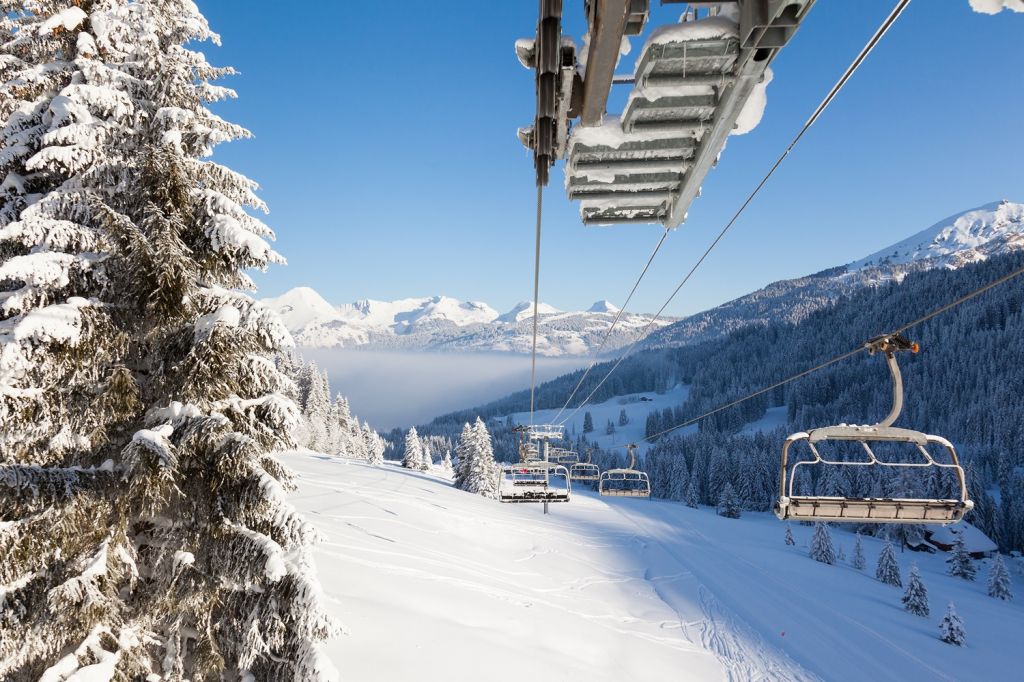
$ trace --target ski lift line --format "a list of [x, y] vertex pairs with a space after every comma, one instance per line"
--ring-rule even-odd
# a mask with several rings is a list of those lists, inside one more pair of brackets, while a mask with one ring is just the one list
[[553, 419], [555, 423], [568, 406], [597, 362], [597, 358], [600, 354], [625, 311], [638, 287], [665, 241], [670, 231], [666, 228], [639, 276], [633, 285], [625, 301], [618, 311], [611, 325], [605, 334], [597, 349], [593, 354], [596, 358], [587, 368], [563, 405]]
[[[691, 419], [649, 436], [648, 439], [654, 439], [698, 422], [710, 416], [759, 396], [863, 352], [868, 350], [867, 344], [857, 348], [769, 386], [758, 390], [746, 396], [718, 407]], [[993, 281], [898, 328], [885, 336], [895, 336], [934, 318], [992, 289], [1016, 278], [1024, 275], [1024, 266]], [[605, 449], [610, 450], [625, 447], [625, 445], [612, 445]]]
[[530, 425], [533, 426], [535, 407], [536, 375], [536, 367], [539, 311], [539, 282], [541, 246], [542, 209], [543, 185], [538, 183], [537, 188], [535, 244], [534, 293], [533, 327], [532, 334], [530, 406]]
[[789, 144], [696, 263], [679, 284], [640, 335], [618, 359], [608, 373], [585, 400], [562, 422], [562, 425], [583, 407], [617, 368], [622, 361], [643, 338], [675, 297], [748, 207], [808, 130], [816, 121], [830, 104], [910, 3], [910, 0], [900, 0], [836, 83], [801, 128]]

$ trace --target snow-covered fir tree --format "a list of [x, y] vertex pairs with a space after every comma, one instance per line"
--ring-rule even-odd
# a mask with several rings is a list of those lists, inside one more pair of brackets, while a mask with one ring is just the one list
[[827, 564], [834, 565], [837, 560], [828, 526], [824, 523], [818, 522], [815, 525], [809, 549], [809, 556], [815, 560]]
[[838, 546], [837, 551], [837, 561], [842, 562], [846, 560], [846, 556], [844, 548], [841, 543], [837, 543]]
[[454, 473], [453, 465], [450, 451], [446, 451], [442, 461], [442, 469], [443, 473], [451, 477]]
[[454, 486], [460, 489], [464, 489], [465, 482], [471, 467], [471, 462], [474, 450], [473, 431], [471, 426], [468, 422], [463, 425], [462, 431], [457, 441], [455, 450], [456, 454], [457, 462], [455, 469]]
[[587, 410], [584, 415], [583, 428], [583, 432], [584, 434], [593, 432], [594, 428], [592, 414]]
[[907, 588], [901, 600], [904, 606], [905, 610], [915, 615], [926, 617], [930, 614], [930, 609], [928, 601], [927, 590], [921, 579], [919, 571], [916, 564], [912, 564], [909, 572]]
[[384, 455], [387, 445], [383, 438], [375, 431], [371, 428], [369, 424], [364, 422], [362, 429], [362, 435], [367, 462], [373, 465], [379, 465], [383, 463], [384, 459]]
[[860, 533], [856, 533], [853, 554], [851, 563], [854, 568], [858, 570], [863, 570], [866, 566], [866, 560], [863, 549], [862, 539]]
[[788, 546], [795, 546], [795, 540], [792, 533], [791, 529], [787, 524], [785, 535], [785, 544]]
[[195, 45], [218, 39], [191, 0], [4, 0], [0, 44], [0, 177], [0, 415], [0, 585], [5, 585], [0, 628], [1, 679], [194, 679], [323, 680], [336, 676], [315, 645], [335, 630], [324, 611], [308, 551], [315, 534], [284, 497], [291, 476], [271, 452], [291, 447], [299, 412], [287, 393], [292, 387], [271, 358], [291, 341], [280, 322], [241, 291], [252, 286], [244, 271], [283, 261], [266, 242], [273, 233], [245, 207], [265, 210], [252, 181], [208, 159], [215, 145], [250, 134], [210, 112], [206, 105], [234, 95], [214, 81], [232, 70], [211, 66]]
[[964, 646], [966, 639], [966, 635], [963, 623], [959, 617], [955, 610], [954, 604], [951, 601], [943, 618], [939, 625], [940, 635], [940, 639], [944, 642], [958, 646]]
[[416, 428], [412, 426], [406, 434], [404, 442], [404, 453], [402, 461], [402, 467], [410, 469], [422, 469], [423, 457], [422, 446]]
[[618, 426], [625, 426], [630, 423], [629, 418], [626, 412], [625, 408], [621, 408], [618, 420]]
[[478, 417], [473, 426], [465, 425], [456, 448], [459, 459], [459, 468], [455, 480], [455, 486], [465, 491], [493, 498], [497, 497], [497, 485], [498, 468], [494, 458], [491, 437], [482, 419]]
[[691, 477], [690, 481], [689, 481], [685, 491], [684, 502], [689, 508], [698, 508], [699, 504], [699, 496], [696, 485], [696, 477]]
[[422, 443], [421, 446], [422, 459], [419, 468], [423, 471], [429, 471], [433, 465], [433, 458], [429, 444]]
[[989, 574], [987, 584], [987, 593], [991, 597], [1003, 600], [1011, 600], [1013, 595], [1011, 590], [1009, 574], [1003, 561], [1000, 554], [996, 553]]
[[894, 551], [892, 543], [887, 539], [884, 544], [879, 556], [878, 562], [876, 568], [876, 578], [881, 582], [898, 587], [902, 587], [902, 581], [899, 566]]
[[731, 484], [727, 482], [723, 487], [718, 499], [717, 509], [719, 515], [728, 518], [740, 518], [741, 512], [738, 498]]
[[308, 449], [331, 454], [333, 436], [337, 433], [333, 424], [334, 418], [334, 411], [330, 397], [330, 391], [327, 375], [319, 370], [315, 363], [310, 362], [304, 369], [305, 374], [306, 400], [302, 406], [302, 410], [305, 417], [305, 431], [301, 438]]
[[961, 533], [957, 533], [957, 539], [953, 547], [951, 555], [947, 560], [949, 567], [949, 575], [962, 578], [966, 580], [973, 581], [976, 576], [976, 570], [971, 557], [967, 550]]

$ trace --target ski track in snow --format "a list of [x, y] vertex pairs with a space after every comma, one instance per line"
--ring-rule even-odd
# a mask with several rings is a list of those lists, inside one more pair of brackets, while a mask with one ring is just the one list
[[[932, 617], [925, 620], [902, 612], [898, 591], [845, 564], [829, 567], [806, 558], [807, 528], [793, 526], [797, 547], [782, 545], [783, 525], [763, 513], [732, 520], [664, 501], [603, 498], [577, 487], [571, 503], [553, 505], [547, 517], [537, 505], [506, 505], [454, 490], [446, 479], [430, 474], [298, 452], [287, 454], [288, 465], [297, 471], [299, 488], [290, 498], [326, 538], [317, 550], [317, 564], [330, 610], [347, 624], [349, 634], [328, 644], [328, 653], [348, 670], [348, 679], [399, 680], [511, 680], [715, 680], [763, 682], [872, 679], [877, 681], [999, 679], [1012, 663], [1016, 633], [1024, 632], [1024, 607], [986, 598], [983, 585], [945, 577], [942, 556], [900, 556], [904, 572], [912, 559], [921, 564], [931, 593]], [[938, 641], [936, 623], [950, 598], [967, 617], [968, 647], [950, 647]], [[881, 543], [865, 537], [868, 565], [872, 565]], [[852, 537], [834, 531], [839, 548]]]

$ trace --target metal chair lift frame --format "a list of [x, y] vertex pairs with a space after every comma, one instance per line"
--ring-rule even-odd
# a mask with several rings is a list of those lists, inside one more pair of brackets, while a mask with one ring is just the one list
[[585, 482], [599, 482], [601, 474], [599, 467], [591, 462], [591, 451], [588, 449], [586, 462], [578, 462], [573, 464], [570, 468], [570, 478], [572, 481]]
[[[571, 481], [568, 469], [557, 462], [549, 461], [549, 439], [562, 437], [562, 427], [555, 425], [538, 425], [540, 426], [519, 427], [515, 429], [520, 435], [519, 447], [521, 463], [502, 467], [499, 474], [499, 501], [506, 503], [519, 503], [536, 502], [545, 504], [545, 514], [548, 502], [569, 502], [571, 495]], [[526, 443], [523, 438], [524, 434], [532, 442]], [[533, 456], [539, 457], [534, 461]], [[539, 458], [542, 453], [543, 459]]]
[[601, 496], [642, 497], [649, 498], [651, 490], [647, 473], [636, 469], [635, 443], [627, 446], [630, 457], [630, 467], [623, 469], [613, 469], [605, 471], [600, 475], [598, 491]]
[[[864, 344], [870, 354], [884, 353], [892, 377], [893, 405], [887, 417], [877, 424], [868, 426], [840, 425], [799, 432], [789, 436], [782, 449], [779, 498], [774, 511], [780, 520], [851, 522], [859, 523], [946, 524], [958, 522], [974, 506], [969, 498], [964, 472], [953, 446], [946, 438], [892, 426], [903, 409], [903, 384], [895, 353], [908, 350], [916, 353], [920, 348], [899, 335], [877, 337]], [[905, 469], [937, 467], [953, 471], [959, 486], [959, 499], [875, 498], [854, 498], [794, 495], [797, 468], [815, 465], [850, 466], [880, 466]], [[913, 444], [924, 459], [920, 462], [888, 462], [878, 459], [870, 446], [872, 442], [900, 442]], [[861, 443], [868, 461], [849, 461], [831, 460], [821, 456], [817, 445], [829, 441], [852, 441]], [[791, 446], [801, 441], [807, 444], [814, 459], [798, 461], [789, 469], [788, 459]], [[931, 444], [947, 450], [951, 463], [936, 462], [927, 448]]]
[[550, 460], [559, 464], [566, 465], [573, 465], [579, 462], [579, 455], [574, 451], [563, 448], [553, 447], [550, 453]]

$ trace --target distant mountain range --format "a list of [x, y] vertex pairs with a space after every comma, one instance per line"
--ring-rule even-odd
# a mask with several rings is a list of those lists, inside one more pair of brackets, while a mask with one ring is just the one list
[[[299, 346], [314, 348], [354, 348], [429, 351], [455, 351], [529, 353], [532, 345], [532, 303], [524, 302], [501, 314], [485, 303], [463, 301], [443, 296], [386, 301], [364, 300], [334, 307], [312, 288], [299, 287], [275, 298], [264, 299], [263, 303], [278, 312]], [[586, 311], [564, 312], [542, 302], [539, 307], [538, 353], [547, 356], [582, 356], [594, 353], [619, 310], [608, 301], [598, 301]], [[633, 342], [652, 317], [648, 315], [624, 313], [603, 351], [609, 352]], [[656, 326], [663, 326], [675, 321], [670, 318], [657, 321]]]
[[[781, 281], [707, 311], [679, 320], [668, 318], [658, 320], [642, 348], [673, 347], [720, 338], [740, 328], [779, 322], [795, 323], [863, 287], [902, 280], [908, 273], [935, 268], [953, 269], [1024, 247], [1024, 205], [1002, 200], [948, 218], [892, 246], [854, 262], [800, 278]], [[279, 313], [299, 346], [317, 348], [346, 348], [529, 353], [532, 340], [532, 304], [524, 301], [503, 314], [483, 302], [470, 302], [442, 296], [384, 301], [365, 300], [338, 306], [331, 305], [313, 289], [302, 287], [263, 302]], [[586, 356], [594, 353], [619, 310], [607, 301], [599, 301], [586, 311], [565, 312], [541, 303], [538, 350], [544, 356]], [[633, 342], [652, 316], [626, 312], [602, 351], [609, 354]]]
[[879, 285], [889, 281], [901, 281], [908, 273], [936, 268], [956, 269], [964, 265], [1024, 248], [1024, 205], [1003, 200], [952, 216], [912, 236], [855, 262], [796, 279], [780, 281], [707, 311], [693, 315], [653, 332], [641, 345], [647, 348], [674, 347], [720, 338], [738, 329], [751, 326], [764, 326], [772, 322], [798, 323], [812, 313], [863, 287]]

